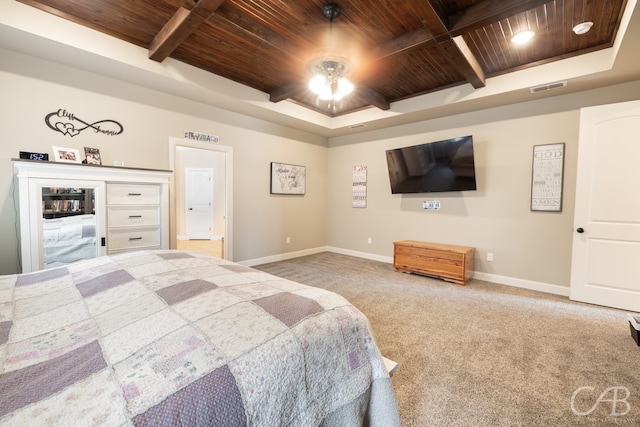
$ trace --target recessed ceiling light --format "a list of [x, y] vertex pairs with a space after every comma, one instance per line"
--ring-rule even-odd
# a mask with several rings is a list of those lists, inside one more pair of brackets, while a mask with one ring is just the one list
[[593, 24], [593, 22], [587, 22], [589, 21], [580, 23], [573, 27], [573, 30], [575, 34], [579, 35], [587, 33], [591, 28]]
[[530, 30], [526, 30], [516, 34], [511, 38], [511, 42], [515, 44], [520, 45], [527, 43], [528, 41], [532, 39], [535, 34], [534, 31]]

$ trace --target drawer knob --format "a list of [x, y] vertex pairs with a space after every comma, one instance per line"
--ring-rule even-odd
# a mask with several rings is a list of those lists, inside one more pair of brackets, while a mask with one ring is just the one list
[[584, 229], [581, 227], [580, 227], [575, 230], [579, 233], [584, 233]]
[[141, 193], [128, 193], [129, 196], [141, 196]]
[[142, 237], [131, 237], [130, 236], [129, 241], [142, 240]]
[[143, 216], [141, 215], [129, 215], [129, 218], [140, 218]]

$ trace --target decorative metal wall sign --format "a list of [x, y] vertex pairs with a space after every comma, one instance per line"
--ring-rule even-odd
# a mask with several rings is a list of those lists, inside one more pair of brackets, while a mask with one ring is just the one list
[[60, 109], [55, 112], [50, 113], [45, 116], [45, 122], [50, 129], [72, 137], [87, 129], [91, 129], [96, 133], [101, 133], [106, 135], [113, 136], [123, 133], [123, 126], [115, 120], [107, 119], [89, 123], [77, 117], [73, 114], [63, 109]]
[[219, 143], [219, 137], [215, 135], [207, 134], [185, 130], [184, 133], [184, 138], [187, 139], [199, 141], [204, 142], [211, 142], [217, 144]]

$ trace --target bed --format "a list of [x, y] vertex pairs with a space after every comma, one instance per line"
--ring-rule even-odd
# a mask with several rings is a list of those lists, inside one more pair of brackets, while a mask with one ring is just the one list
[[95, 215], [89, 214], [84, 214], [58, 218], [42, 220], [43, 248], [43, 261], [45, 269], [52, 268], [79, 261], [96, 257], [96, 234]]
[[161, 425], [260, 426], [397, 426], [399, 419], [392, 386], [366, 317], [338, 294], [279, 278], [226, 260], [186, 251], [159, 250], [122, 253], [28, 274], [0, 276], [0, 425], [46, 425], [157, 426]]

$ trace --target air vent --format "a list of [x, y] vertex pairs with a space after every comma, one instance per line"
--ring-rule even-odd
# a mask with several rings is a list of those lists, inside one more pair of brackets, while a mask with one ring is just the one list
[[559, 81], [561, 82], [556, 82], [544, 85], [534, 87], [530, 88], [530, 92], [532, 93], [536, 93], [559, 88], [568, 86], [567, 85], [567, 81]]
[[358, 124], [355, 124], [348, 127], [351, 129], [355, 129], [367, 127], [367, 125], [362, 123]]

